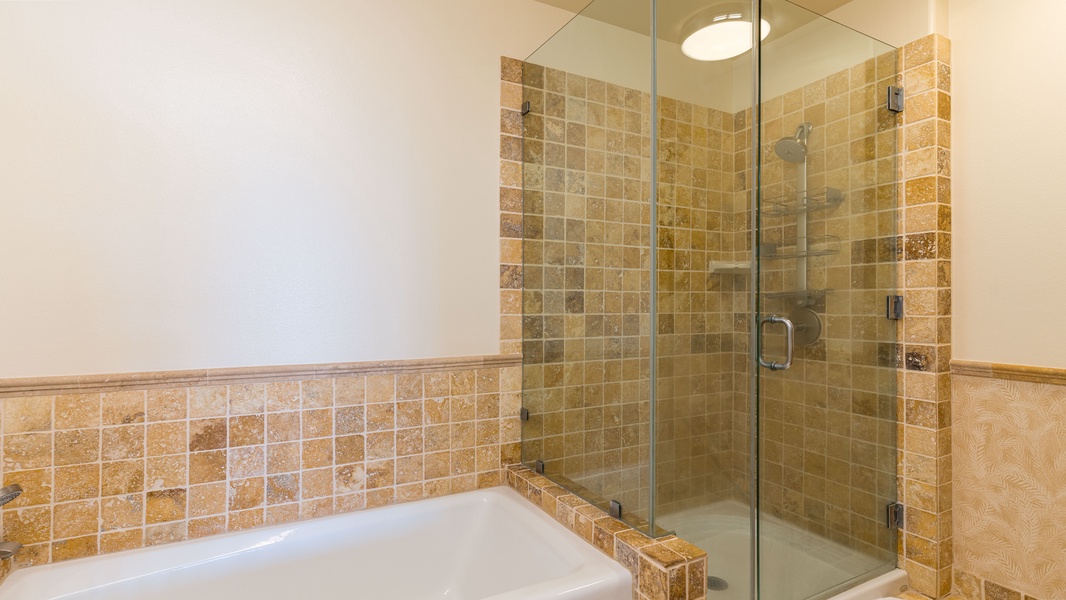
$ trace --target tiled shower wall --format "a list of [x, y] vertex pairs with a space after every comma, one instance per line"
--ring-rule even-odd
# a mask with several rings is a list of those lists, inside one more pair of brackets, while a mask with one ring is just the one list
[[530, 110], [521, 120], [526, 135], [522, 154], [525, 191], [521, 224], [514, 233], [523, 240], [523, 388], [530, 419], [524, 426], [524, 457], [528, 463], [543, 460], [546, 471], [598, 492], [604, 497], [621, 501], [632, 514], [646, 509], [649, 430], [648, 381], [648, 264], [649, 124], [649, 95], [526, 63], [517, 69]]
[[[503, 235], [523, 235], [524, 310], [522, 319], [526, 402], [532, 418], [525, 427], [526, 463], [542, 459], [548, 472], [621, 503], [631, 512], [643, 513], [647, 503], [649, 423], [647, 355], [649, 348], [650, 125], [650, 97], [644, 92], [525, 63], [523, 84], [530, 111], [523, 118], [526, 135], [524, 154], [525, 202], [523, 220], [504, 214]], [[721, 363], [730, 360], [729, 336], [722, 336], [723, 324], [731, 328], [731, 306], [721, 304], [721, 277], [708, 278], [708, 264], [731, 255], [732, 236], [721, 232], [732, 217], [732, 117], [721, 112], [664, 98], [660, 100], [659, 225], [659, 373], [657, 494], [666, 506], [715, 493], [717, 499], [730, 495], [727, 479], [731, 428], [726, 424], [732, 372]], [[503, 147], [516, 143], [504, 138]]]
[[345, 377], [240, 384], [4, 398], [2, 404], [3, 482], [20, 484], [26, 492], [2, 510], [3, 537], [26, 545], [16, 558], [19, 565], [40, 564], [199, 537], [266, 524], [276, 524], [504, 484], [502, 465], [517, 462], [519, 453], [520, 367], [470, 361], [466, 367]]
[[735, 376], [732, 367], [734, 308], [730, 300], [735, 282], [731, 276], [712, 273], [712, 265], [731, 260], [735, 253], [734, 222], [737, 217], [735, 202], [734, 119], [731, 114], [663, 97], [659, 99], [658, 210], [658, 329], [656, 501], [661, 514], [734, 496], [733, 462], [732, 391]]

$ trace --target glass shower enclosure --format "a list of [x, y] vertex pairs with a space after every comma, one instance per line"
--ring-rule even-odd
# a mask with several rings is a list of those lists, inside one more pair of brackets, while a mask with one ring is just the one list
[[[896, 322], [886, 317], [886, 304], [897, 292], [897, 115], [885, 106], [886, 90], [899, 79], [896, 49], [783, 0], [729, 3], [700, 0], [595, 0], [524, 63], [523, 368], [523, 463], [651, 535], [675, 533], [709, 553], [708, 599], [823, 599], [896, 566], [896, 531], [886, 524], [886, 509], [896, 501]], [[739, 48], [713, 46], [709, 51], [736, 55], [710, 60], [686, 40], [709, 24], [746, 26]], [[765, 22], [754, 51], [750, 24], [755, 13]]]

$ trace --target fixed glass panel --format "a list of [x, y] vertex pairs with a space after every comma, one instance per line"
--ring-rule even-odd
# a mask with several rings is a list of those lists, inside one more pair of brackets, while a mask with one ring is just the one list
[[650, 506], [651, 386], [650, 377], [651, 199], [651, 72], [650, 1], [596, 0], [525, 61], [524, 96], [530, 111], [524, 116], [523, 305], [523, 405], [530, 417], [523, 425], [523, 462], [532, 468], [541, 467], [549, 478], [605, 509], [611, 500], [621, 504], [623, 519], [645, 530]]
[[655, 523], [708, 552], [708, 598], [750, 599], [751, 563], [750, 427], [750, 393], [747, 315], [750, 311], [751, 257], [747, 240], [750, 199], [745, 109], [751, 109], [750, 32], [735, 56], [715, 61], [696, 60], [684, 45], [689, 36], [721, 14], [741, 13], [747, 19], [750, 11], [720, 11], [721, 2], [677, 0], [656, 3], [657, 165], [656, 255], [657, 261], [656, 326]]
[[768, 37], [762, 46], [759, 139], [759, 226], [754, 245], [758, 255], [758, 317], [763, 320], [761, 353], [765, 362], [783, 362], [788, 353], [785, 325], [764, 321], [776, 315], [794, 324], [794, 359], [788, 370], [759, 369], [759, 597], [777, 600], [820, 599], [896, 566], [896, 532], [886, 526], [886, 508], [896, 500], [896, 395], [897, 367], [896, 322], [886, 317], [886, 298], [897, 290], [897, 151], [898, 117], [885, 106], [888, 86], [898, 84], [897, 50], [783, 0], [763, 0], [766, 18], [799, 25], [779, 37]]

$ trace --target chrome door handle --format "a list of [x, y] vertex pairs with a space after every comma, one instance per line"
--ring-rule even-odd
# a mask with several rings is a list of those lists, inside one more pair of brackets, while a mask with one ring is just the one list
[[760, 365], [773, 371], [786, 370], [791, 367], [793, 361], [794, 355], [795, 326], [789, 319], [781, 316], [774, 315], [760, 320], [760, 339], [761, 335], [762, 326], [766, 324], [783, 324], [786, 329], [786, 355], [785, 362], [782, 363], [767, 361], [762, 357], [762, 345], [760, 342], [759, 356], [758, 360]]

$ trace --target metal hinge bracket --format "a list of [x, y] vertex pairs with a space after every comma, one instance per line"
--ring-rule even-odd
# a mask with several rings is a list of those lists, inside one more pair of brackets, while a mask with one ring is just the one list
[[525, 115], [532, 111], [531, 110], [531, 102], [529, 101], [524, 101], [522, 104], [521, 111], [521, 115]]
[[537, 460], [534, 467], [534, 471], [539, 474], [545, 474], [545, 463], [541, 460]]
[[615, 500], [611, 500], [609, 504], [609, 515], [614, 518], [618, 519], [622, 519], [622, 506], [619, 502]]
[[887, 89], [887, 102], [886, 106], [887, 110], [897, 113], [903, 112], [904, 108], [904, 88], [900, 86], [889, 86]]
[[902, 503], [897, 502], [888, 505], [886, 513], [886, 526], [890, 529], [902, 529], [904, 525], [904, 507]]
[[530, 419], [530, 413], [528, 409], [524, 407], [523, 406], [520, 410], [520, 420], [523, 421], [529, 421]]
[[903, 318], [904, 304], [903, 296], [895, 295], [886, 296], [886, 318], [892, 320], [900, 320]]

